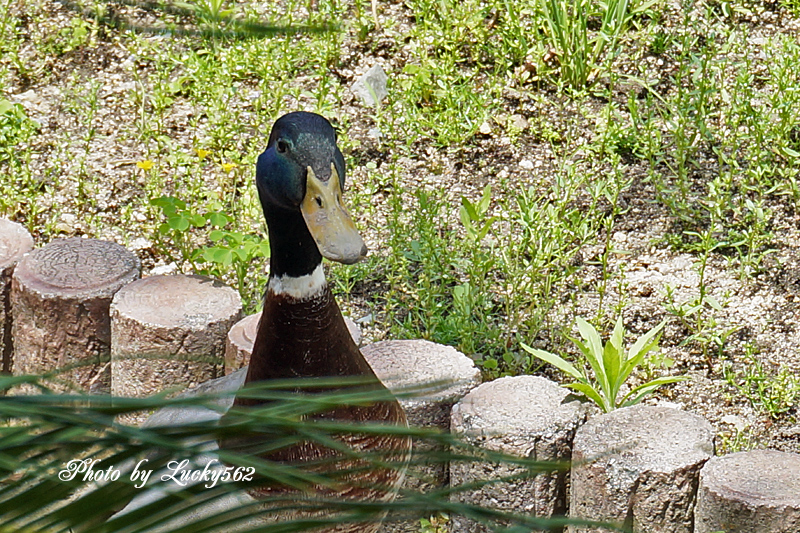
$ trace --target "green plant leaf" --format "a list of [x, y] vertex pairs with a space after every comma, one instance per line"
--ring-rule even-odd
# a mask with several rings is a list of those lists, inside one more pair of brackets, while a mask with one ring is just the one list
[[660, 377], [636, 387], [623, 397], [620, 407], [624, 407], [637, 404], [647, 395], [664, 385], [688, 380], [689, 378], [685, 376], [667, 376], [663, 377]]
[[579, 343], [572, 339], [585, 355], [594, 372], [596, 380], [607, 398], [612, 402], [611, 388], [603, 361], [604, 356], [603, 345], [599, 335], [593, 326], [581, 317], [577, 317], [576, 321], [579, 331], [587, 344]]
[[658, 343], [660, 339], [660, 335], [666, 322], [662, 322], [638, 338], [628, 352], [627, 359], [619, 378], [619, 384], [623, 383], [637, 366], [641, 364], [646, 354], [658, 348]]
[[243, 248], [236, 248], [231, 250], [232, 256], [237, 260], [241, 262], [246, 262], [249, 258], [249, 254], [247, 250]]
[[717, 299], [712, 296], [708, 294], [707, 293], [704, 297], [705, 302], [716, 311], [722, 311], [723, 309], [722, 305], [719, 303]]
[[580, 334], [587, 343], [588, 350], [592, 355], [595, 358], [602, 364], [602, 359], [600, 358], [603, 352], [602, 340], [594, 327], [584, 319], [581, 317], [577, 317], [576, 321]]
[[189, 229], [190, 225], [190, 222], [188, 218], [182, 215], [179, 215], [168, 218], [167, 223], [170, 228], [177, 231], [183, 232]]
[[491, 189], [491, 185], [487, 184], [484, 188], [483, 192], [482, 197], [477, 206], [477, 210], [482, 216], [486, 213], [489, 207], [492, 198]]
[[4, 115], [11, 111], [15, 109], [15, 104], [5, 99], [0, 99], [0, 115]]
[[520, 343], [523, 349], [532, 355], [552, 365], [574, 378], [579, 379], [585, 379], [585, 376], [570, 363], [559, 356], [543, 350], [533, 348], [524, 343]]
[[470, 221], [477, 222], [479, 218], [478, 214], [473, 204], [465, 197], [461, 197], [462, 208], [466, 213]]
[[207, 215], [209, 223], [216, 227], [223, 227], [229, 223], [228, 217], [222, 213], [218, 212], [212, 212]]
[[610, 412], [613, 408], [613, 406], [606, 402], [596, 389], [585, 383], [570, 383], [565, 385], [565, 386], [582, 394], [595, 403], [605, 413]]
[[197, 212], [196, 214], [189, 214], [189, 218], [193, 226], [198, 228], [203, 227], [207, 224], [207, 218]]
[[603, 357], [604, 367], [609, 385], [609, 400], [614, 401], [618, 392], [620, 383], [619, 379], [624, 365], [624, 329], [621, 315], [620, 315], [610, 338], [606, 343], [603, 350]]

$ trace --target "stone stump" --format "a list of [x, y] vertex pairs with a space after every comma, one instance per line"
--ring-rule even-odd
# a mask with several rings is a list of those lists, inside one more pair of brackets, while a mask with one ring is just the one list
[[[225, 365], [224, 372], [227, 375], [243, 367], [248, 365], [256, 335], [259, 321], [261, 316], [261, 311], [252, 315], [246, 316], [235, 324], [228, 332], [225, 351]], [[349, 317], [344, 317], [345, 322], [350, 333], [356, 345], [360, 345], [361, 339], [361, 333], [359, 327]]]
[[[45, 383], [58, 392], [69, 388], [106, 394], [110, 387], [110, 348], [111, 334], [109, 308], [113, 295], [121, 288], [140, 276], [140, 261], [134, 254], [116, 243], [93, 239], [68, 238], [55, 240], [41, 248], [35, 249], [20, 260], [13, 274], [11, 298], [14, 317], [12, 331], [15, 344], [15, 359], [12, 364], [14, 375], [59, 372]], [[21, 392], [33, 392], [27, 387], [21, 388]]]
[[13, 354], [11, 301], [10, 297], [12, 273], [15, 267], [24, 254], [33, 249], [33, 239], [29, 232], [21, 225], [4, 219], [0, 219], [0, 358], [0, 373], [10, 373], [12, 369]]
[[[235, 290], [215, 280], [200, 276], [173, 275], [169, 276], [151, 276], [130, 284], [116, 294], [111, 306], [112, 334], [112, 394], [119, 396], [142, 397], [173, 388], [177, 389], [192, 387], [221, 375], [223, 371], [225, 340], [230, 327], [241, 317], [241, 303], [239, 295]], [[146, 413], [121, 418], [124, 423], [138, 423], [146, 419]]]
[[719, 531], [730, 533], [800, 533], [800, 455], [772, 450], [755, 450], [711, 458], [701, 470], [695, 517], [695, 533], [708, 533]]
[[[452, 410], [452, 431], [467, 443], [483, 449], [529, 459], [569, 464], [573, 439], [576, 431], [589, 415], [591, 407], [576, 400], [569, 400], [570, 391], [545, 378], [532, 376], [504, 377], [484, 384], [470, 392]], [[518, 478], [512, 481], [494, 482], [474, 490], [454, 493], [454, 500], [516, 513], [545, 517], [567, 514], [567, 480], [569, 475], [568, 468]], [[484, 461], [452, 463], [450, 467], [452, 487], [527, 473], [527, 469], [521, 466]], [[451, 517], [451, 531], [456, 533], [489, 532], [489, 528], [462, 517]]]
[[[573, 446], [570, 500], [570, 516], [579, 518], [623, 525], [636, 533], [693, 533], [693, 513], [700, 470], [714, 452], [714, 429], [703, 417], [676, 409], [648, 406], [639, 404], [593, 418], [577, 431]], [[609, 529], [569, 526], [570, 533], [601, 532]]]
[[[481, 382], [480, 372], [469, 357], [451, 347], [424, 340], [388, 340], [367, 345], [360, 349], [380, 380], [394, 393], [398, 395], [411, 427], [437, 428], [445, 432], [450, 431], [450, 412], [453, 405]], [[419, 439], [413, 439], [412, 464], [407, 471], [403, 486], [404, 491], [424, 492], [446, 486], [449, 479], [449, 464], [432, 459], [433, 455], [445, 451], [442, 445]], [[378, 533], [418, 533], [420, 529], [420, 518], [430, 518], [419, 516], [394, 516], [390, 513]]]

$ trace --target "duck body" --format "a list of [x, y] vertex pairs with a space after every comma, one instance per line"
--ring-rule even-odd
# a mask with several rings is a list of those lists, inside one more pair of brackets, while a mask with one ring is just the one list
[[[353, 263], [366, 255], [366, 248], [341, 203], [344, 175], [344, 160], [336, 144], [335, 132], [327, 120], [318, 115], [303, 112], [284, 115], [273, 127], [268, 146], [258, 161], [256, 181], [268, 228], [271, 250], [270, 276], [245, 383], [302, 378], [356, 378], [367, 389], [384, 392], [376, 402], [342, 406], [308, 417], [314, 419], [362, 423], [382, 423], [407, 426], [406, 417], [399, 403], [387, 393], [352, 339], [322, 270], [322, 256], [344, 263]], [[403, 478], [403, 468], [373, 467], [365, 460], [342, 457], [341, 453], [316, 442], [305, 441], [260, 456], [265, 459], [299, 465], [309, 464], [314, 471], [327, 473], [345, 472], [335, 484], [309, 489], [314, 494], [298, 494], [296, 489], [267, 485], [250, 491], [252, 496], [271, 499], [282, 496], [337, 498], [375, 502], [392, 500]], [[402, 465], [410, 451], [410, 438], [405, 436], [348, 433], [335, 437], [353, 451]], [[348, 523], [314, 532], [375, 532], [381, 524], [377, 521], [368, 523]], [[257, 407], [263, 400], [236, 396], [235, 407]], [[249, 434], [246, 438], [255, 444], [258, 437]], [[312, 394], [306, 389], [297, 394]]]

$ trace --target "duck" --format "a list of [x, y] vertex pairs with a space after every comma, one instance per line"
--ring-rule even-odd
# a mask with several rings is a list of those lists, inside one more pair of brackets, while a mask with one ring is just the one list
[[[260, 318], [244, 385], [275, 380], [311, 378], [353, 378], [382, 394], [372, 403], [336, 407], [313, 418], [359, 423], [380, 423], [408, 427], [403, 408], [379, 380], [353, 340], [324, 274], [322, 258], [345, 264], [353, 264], [367, 256], [367, 248], [344, 204], [345, 160], [337, 144], [337, 133], [327, 119], [318, 114], [300, 111], [285, 114], [274, 123], [266, 148], [256, 161], [256, 185], [267, 226], [271, 251], [269, 275]], [[316, 488], [318, 496], [370, 502], [391, 502], [401, 484], [411, 449], [410, 437], [403, 435], [346, 434], [336, 438], [359, 453], [374, 454], [397, 463], [398, 467], [355, 465], [353, 460], [337, 459], [339, 453], [319, 443], [307, 442], [258, 456], [264, 459], [297, 465], [328, 464], [331, 469], [351, 468], [354, 473], [345, 475], [334, 487]], [[344, 523], [314, 532], [348, 532], [373, 533], [379, 529], [383, 515], [368, 523]], [[256, 499], [273, 499], [297, 489], [270, 485], [249, 490]], [[240, 447], [244, 441], [257, 446], [258, 435], [220, 441], [220, 448]], [[233, 408], [257, 407], [265, 401], [237, 394]]]

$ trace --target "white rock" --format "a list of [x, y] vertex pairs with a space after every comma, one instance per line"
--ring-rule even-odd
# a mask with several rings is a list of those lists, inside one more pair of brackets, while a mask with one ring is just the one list
[[375, 107], [384, 99], [388, 96], [387, 85], [388, 78], [385, 72], [381, 66], [376, 64], [372, 67], [351, 86], [353, 93], [360, 97], [365, 104], [371, 106]]
[[154, 276], [157, 275], [167, 275], [172, 274], [178, 271], [177, 265], [173, 262], [168, 264], [154, 267], [151, 271], [150, 274]]
[[129, 243], [129, 248], [135, 250], [147, 249], [152, 246], [152, 242], [147, 239], [143, 237], [138, 237]]

